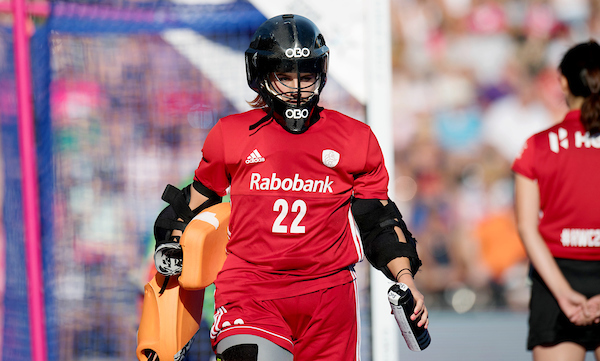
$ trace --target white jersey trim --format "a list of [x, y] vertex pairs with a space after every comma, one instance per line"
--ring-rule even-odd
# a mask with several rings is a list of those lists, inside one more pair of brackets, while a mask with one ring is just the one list
[[222, 329], [219, 334], [222, 334], [228, 331], [234, 330], [237, 329], [251, 329], [266, 333], [267, 334], [271, 335], [286, 341], [291, 345], [294, 346], [293, 342], [289, 339], [285, 337], [275, 333], [268, 331], [264, 329], [252, 326], [238, 325], [236, 326], [232, 326]]
[[359, 229], [356, 223], [352, 214], [351, 210], [349, 210], [348, 214], [349, 224], [352, 236], [353, 241], [357, 254], [358, 260], [357, 262], [363, 261], [364, 257], [364, 252], [360, 235]]

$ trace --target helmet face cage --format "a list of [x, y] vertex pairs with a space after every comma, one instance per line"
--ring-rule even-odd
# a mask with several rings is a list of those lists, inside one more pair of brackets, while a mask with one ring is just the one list
[[[295, 73], [270, 73], [265, 80], [264, 88], [274, 96], [283, 101], [294, 105], [298, 107], [307, 103], [314, 96], [318, 96], [319, 92], [320, 78], [320, 74], [304, 73], [297, 72]], [[287, 79], [290, 75], [295, 79]]]
[[310, 124], [310, 119], [318, 102], [321, 91], [325, 85], [329, 50], [320, 31], [309, 19], [296, 15], [281, 15], [265, 21], [257, 30], [246, 53], [246, 64], [247, 78], [249, 86], [258, 93], [279, 119], [283, 119], [283, 125], [285, 129], [293, 133], [300, 133], [306, 130]]

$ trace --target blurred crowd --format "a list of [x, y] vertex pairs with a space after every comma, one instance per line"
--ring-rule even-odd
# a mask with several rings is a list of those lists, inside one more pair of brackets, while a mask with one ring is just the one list
[[394, 79], [393, 86], [396, 162], [396, 195], [419, 242], [419, 251], [425, 265], [417, 279], [432, 307], [449, 308], [461, 313], [473, 309], [506, 308], [521, 310], [527, 307], [529, 293], [527, 276], [528, 262], [516, 230], [513, 206], [513, 180], [510, 166], [528, 137], [562, 120], [567, 108], [559, 86], [557, 68], [564, 51], [575, 42], [585, 41], [600, 34], [600, 2], [595, 0], [392, 0], [393, 54]]
[[60, 359], [67, 360], [101, 356], [131, 355], [135, 350], [144, 284], [153, 276], [154, 264], [151, 257], [154, 249], [153, 225], [157, 215], [167, 204], [160, 199], [164, 188], [169, 183], [179, 187], [188, 185], [201, 156], [201, 146], [208, 131], [220, 117], [233, 112], [233, 108], [201, 72], [157, 34], [86, 36], [56, 33], [50, 37], [53, 51], [51, 98], [56, 181], [54, 197], [55, 247], [58, 262], [54, 271], [56, 306], [61, 321], [60, 342]]

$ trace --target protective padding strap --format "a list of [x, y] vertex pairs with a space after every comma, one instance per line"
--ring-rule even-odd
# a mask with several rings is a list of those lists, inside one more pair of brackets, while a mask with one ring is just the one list
[[293, 354], [284, 348], [264, 338], [255, 335], [247, 334], [236, 334], [223, 338], [217, 345], [216, 349], [217, 357], [217, 361], [244, 361], [248, 360], [265, 361], [293, 361]]
[[[390, 261], [399, 257], [407, 257], [410, 261], [412, 275], [415, 275], [421, 265], [421, 261], [418, 256], [416, 249], [416, 240], [408, 229], [403, 219], [401, 214], [394, 203], [390, 199], [385, 207], [382, 205], [380, 200], [374, 199], [359, 199], [357, 198], [353, 200], [352, 211], [356, 222], [360, 231], [366, 257], [373, 266], [384, 273], [391, 280], [396, 281], [394, 275], [392, 275], [387, 266]], [[407, 242], [406, 243], [400, 242], [396, 233], [393, 227], [400, 227]]]
[[159, 294], [161, 287], [166, 277], [157, 273], [153, 279], [145, 286], [141, 319], [138, 334], [138, 341], [136, 352], [138, 360], [146, 361], [150, 355], [154, 354], [158, 355], [159, 360], [183, 360], [199, 327], [201, 320], [202, 306], [204, 298], [204, 290], [188, 290], [181, 288], [174, 276], [170, 278], [163, 293]]
[[380, 233], [372, 242], [363, 244], [367, 258], [373, 266], [384, 273], [390, 280], [395, 281], [395, 277], [388, 269], [387, 264], [394, 259], [400, 257], [406, 257], [410, 260], [411, 270], [414, 276], [420, 266], [421, 262], [418, 257], [415, 247], [408, 243], [400, 242], [396, 233], [393, 229], [386, 229]]
[[205, 186], [199, 181], [198, 180], [194, 180], [192, 184], [192, 185], [196, 191], [208, 198], [209, 200], [213, 202], [213, 204], [219, 203], [222, 201], [222, 197], [220, 197], [217, 193]]
[[[169, 204], [159, 215], [156, 220], [154, 226], [154, 232], [156, 244], [155, 249], [157, 249], [160, 245], [171, 242], [170, 237], [173, 230], [178, 230], [183, 231], [189, 222], [202, 210], [221, 202], [222, 198], [197, 181], [180, 190], [169, 183], [164, 190], [161, 198]], [[189, 208], [189, 204], [191, 197], [191, 189], [192, 185], [199, 192], [209, 198], [201, 205], [193, 210]]]
[[221, 354], [217, 354], [216, 361], [258, 361], [258, 345], [254, 344], [242, 344], [233, 346], [227, 349]]
[[[197, 214], [189, 208], [189, 202], [190, 198], [189, 193], [189, 189], [184, 189], [185, 191], [180, 190], [176, 187], [170, 184], [168, 184], [165, 188], [161, 197], [162, 200], [170, 204], [173, 208], [176, 214], [186, 223], [187, 223]], [[186, 188], [191, 186], [188, 185]]]

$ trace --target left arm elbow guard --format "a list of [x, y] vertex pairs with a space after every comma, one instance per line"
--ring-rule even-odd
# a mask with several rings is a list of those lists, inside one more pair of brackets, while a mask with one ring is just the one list
[[[207, 208], [221, 202], [222, 198], [199, 182], [194, 181], [194, 183], [187, 186], [180, 190], [168, 183], [161, 198], [169, 204], [159, 215], [155, 222], [154, 229], [156, 248], [163, 244], [170, 242], [170, 237], [173, 230], [178, 230], [183, 231], [187, 225], [198, 213]], [[191, 197], [191, 186], [199, 192], [208, 198], [205, 202], [194, 210], [190, 209], [189, 204]]]
[[[402, 216], [394, 203], [390, 199], [385, 207], [378, 199], [354, 199], [352, 206], [352, 211], [356, 222], [359, 228], [366, 257], [375, 268], [381, 271], [392, 281], [396, 281], [394, 275], [392, 275], [386, 265], [395, 258], [406, 257], [410, 260], [411, 271], [413, 275], [417, 272], [422, 263], [418, 256], [416, 248], [416, 240], [411, 234], [402, 218]], [[406, 243], [400, 241], [394, 229], [396, 226], [401, 229], [406, 240]]]

